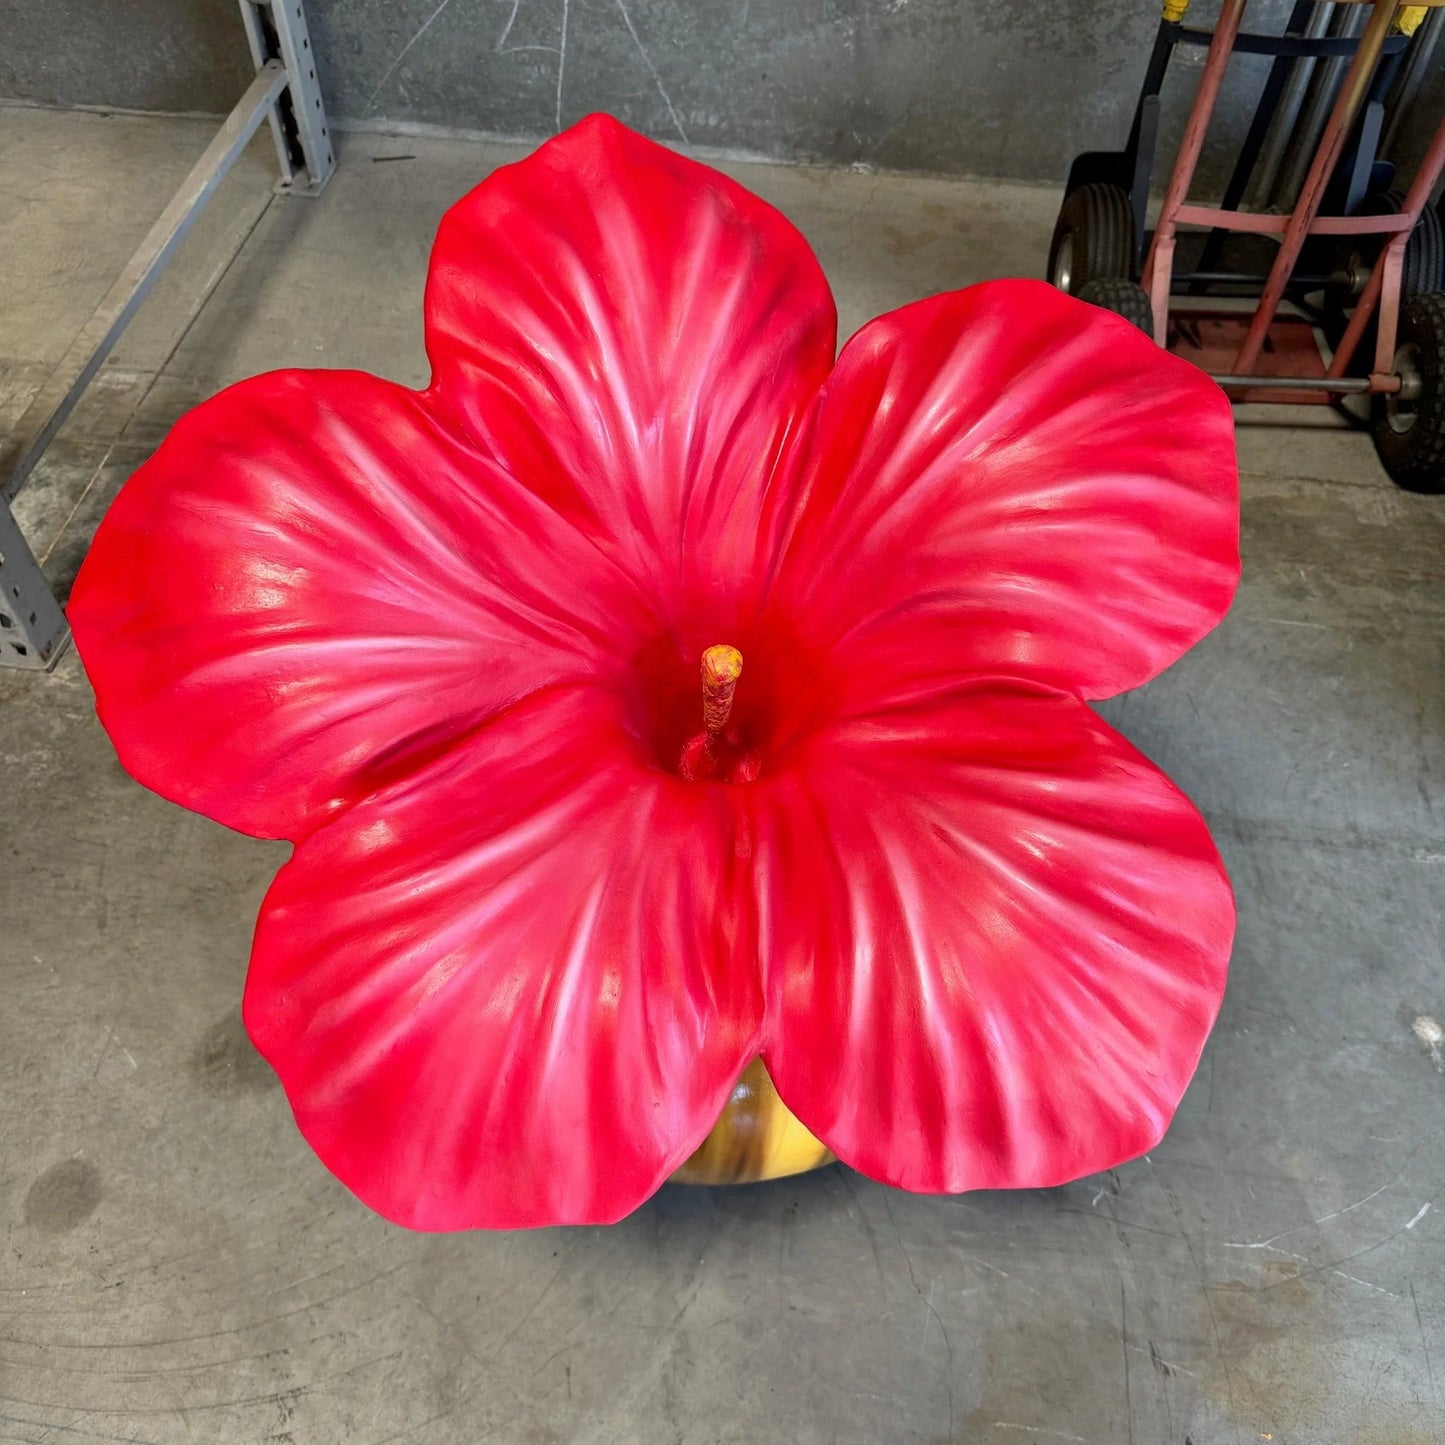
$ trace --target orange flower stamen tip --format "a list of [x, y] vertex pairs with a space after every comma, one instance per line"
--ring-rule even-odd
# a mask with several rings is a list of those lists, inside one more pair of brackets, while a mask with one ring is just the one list
[[731, 711], [735, 689], [742, 670], [743, 661], [741, 653], [734, 647], [727, 645], [715, 645], [707, 648], [702, 654], [701, 665], [705, 727], [710, 737], [718, 737], [725, 727]]

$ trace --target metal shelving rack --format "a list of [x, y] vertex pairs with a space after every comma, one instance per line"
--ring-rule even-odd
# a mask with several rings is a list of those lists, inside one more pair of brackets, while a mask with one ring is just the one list
[[257, 73], [138, 248], [0, 448], [0, 666], [45, 672], [56, 662], [69, 635], [64, 613], [9, 508], [180, 244], [264, 120], [270, 122], [280, 170], [277, 193], [309, 197], [320, 195], [336, 166], [302, 0], [238, 0]]

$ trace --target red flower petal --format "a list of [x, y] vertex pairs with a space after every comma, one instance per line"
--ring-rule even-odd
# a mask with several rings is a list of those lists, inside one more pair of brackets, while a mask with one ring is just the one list
[[899, 698], [949, 684], [961, 673], [1023, 677], [1099, 698], [1147, 681], [1219, 622], [1238, 579], [1238, 506], [1230, 405], [1198, 369], [1165, 353], [1130, 325], [1038, 282], [1000, 280], [922, 301], [869, 323], [848, 343], [820, 397], [795, 489], [776, 498], [779, 515], [795, 512], [773, 602], [828, 644], [847, 643], [852, 671], [865, 678], [873, 701], [886, 686]]
[[360, 803], [301, 843], [264, 902], [244, 1001], [248, 1031], [282, 1078], [302, 1130], [328, 1166], [372, 1208], [412, 1228], [508, 1227], [616, 1220], [643, 1201], [705, 1136], [758, 1043], [763, 1006], [746, 904], [746, 865], [735, 857], [731, 819], [739, 790], [692, 786], [641, 765], [621, 744], [620, 703], [596, 688], [539, 693], [386, 794]]
[[500, 169], [448, 212], [435, 242], [426, 296], [427, 342], [439, 395], [524, 484], [578, 521], [670, 605], [749, 585], [763, 494], [784, 437], [811, 400], [835, 359], [836, 311], [825, 278], [804, 238], [781, 214], [722, 174], [647, 141], [608, 116], [591, 116], [516, 164]]
[[175, 801], [254, 835], [296, 837], [403, 766], [416, 764], [498, 708], [549, 682], [577, 676], [638, 625], [620, 620], [641, 609], [633, 589], [587, 540], [437, 422], [418, 394], [357, 372], [274, 373], [234, 386], [182, 418], [156, 455], [129, 480], [102, 524], [73, 590], [68, 613], [105, 725], [126, 767], [144, 784]]
[[995, 684], [962, 691], [930, 705], [854, 720], [819, 736], [796, 772], [759, 791], [754, 859], [763, 912], [760, 925], [770, 1010], [763, 1057], [785, 1101], [844, 1161], [879, 1180], [922, 1192], [1053, 1185], [1137, 1156], [1159, 1140], [1192, 1074], [1222, 997], [1234, 917], [1229, 886], [1204, 822], [1168, 780], [1078, 700], [1028, 687]]

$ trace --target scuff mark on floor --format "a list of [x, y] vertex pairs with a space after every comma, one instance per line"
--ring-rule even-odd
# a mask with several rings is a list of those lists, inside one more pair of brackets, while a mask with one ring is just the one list
[[1445, 1039], [1445, 1029], [1431, 1016], [1422, 1014], [1414, 1019], [1412, 1026], [1412, 1032], [1428, 1049], [1433, 1063], [1437, 1071], [1445, 1074], [1445, 1060], [1442, 1056], [1441, 1046]]

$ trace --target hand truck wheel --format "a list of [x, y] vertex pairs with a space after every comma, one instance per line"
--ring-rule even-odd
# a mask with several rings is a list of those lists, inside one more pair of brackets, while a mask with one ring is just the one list
[[[1402, 295], [1407, 298], [1422, 293], [1440, 291], [1445, 285], [1445, 228], [1435, 207], [1426, 206], [1422, 211], [1406, 243], [1402, 272]], [[1404, 197], [1399, 190], [1389, 190], [1366, 197], [1357, 210], [1359, 215], [1396, 215], [1403, 209]], [[1377, 244], [1375, 248], [1376, 254], [1381, 247]]]
[[1137, 282], [1120, 279], [1096, 279], [1087, 283], [1076, 293], [1079, 300], [1098, 306], [1123, 318], [1152, 338], [1154, 330], [1153, 310], [1149, 296]]
[[1055, 227], [1049, 255], [1048, 278], [1059, 289], [1077, 296], [1082, 287], [1095, 279], [1134, 279], [1135, 224], [1130, 196], [1120, 185], [1092, 182], [1075, 188], [1066, 196]]
[[1377, 452], [1387, 472], [1398, 485], [1413, 492], [1445, 493], [1445, 293], [1435, 291], [1416, 295], [1402, 305], [1393, 370], [1402, 379], [1401, 391], [1373, 397], [1372, 433]]

